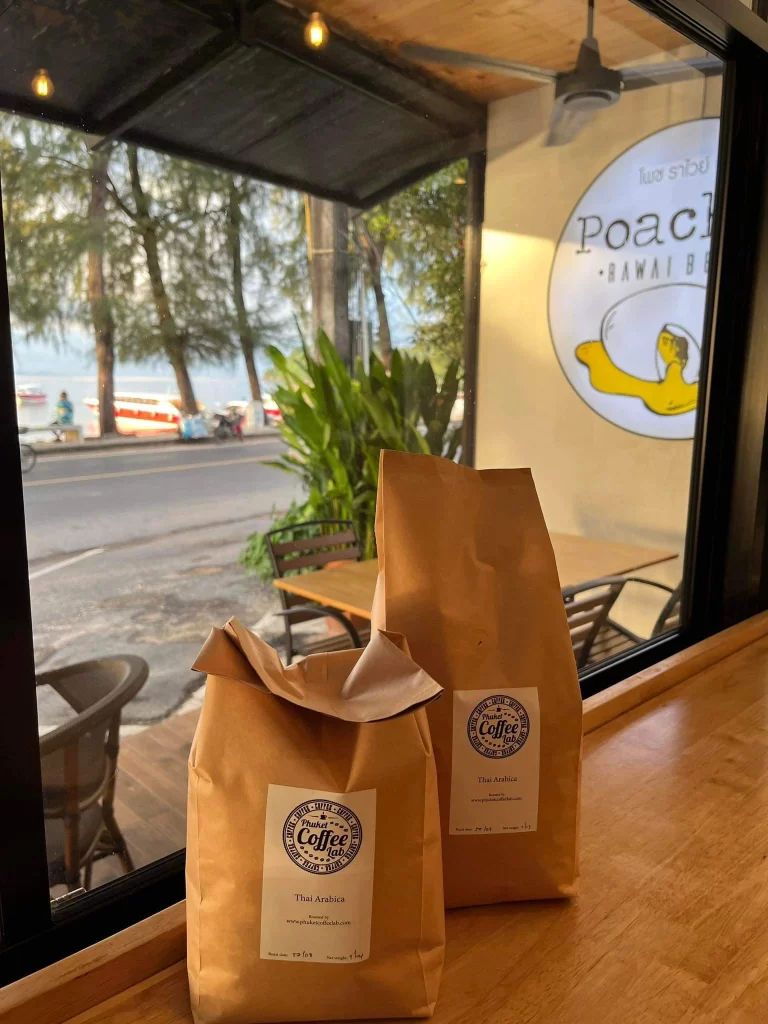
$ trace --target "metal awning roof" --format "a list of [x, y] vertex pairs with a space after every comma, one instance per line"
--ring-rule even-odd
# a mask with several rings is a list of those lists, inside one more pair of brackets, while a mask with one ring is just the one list
[[[110, 139], [122, 139], [364, 208], [443, 164], [484, 147], [486, 107], [419, 72], [334, 33], [327, 49], [312, 53], [303, 42], [304, 15], [277, 0], [54, 0], [0, 0], [0, 108], [52, 120]], [[45, 103], [32, 95], [31, 80], [38, 68], [46, 68], [55, 85], [54, 99]]]

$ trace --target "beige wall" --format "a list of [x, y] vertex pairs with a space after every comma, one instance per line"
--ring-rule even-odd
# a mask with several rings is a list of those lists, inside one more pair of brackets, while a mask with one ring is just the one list
[[[683, 551], [693, 442], [656, 440], [632, 434], [602, 419], [573, 391], [556, 358], [548, 330], [547, 307], [548, 280], [558, 238], [580, 196], [607, 165], [632, 144], [670, 124], [720, 112], [720, 78], [624, 93], [618, 105], [599, 114], [574, 142], [562, 147], [543, 148], [542, 135], [552, 104], [552, 89], [543, 88], [491, 104], [490, 114], [481, 300], [478, 396], [477, 465], [483, 467], [531, 466], [547, 522], [552, 530]], [[646, 631], [652, 624], [660, 602], [626, 602], [626, 624]], [[643, 574], [675, 585], [682, 570], [681, 559]]]

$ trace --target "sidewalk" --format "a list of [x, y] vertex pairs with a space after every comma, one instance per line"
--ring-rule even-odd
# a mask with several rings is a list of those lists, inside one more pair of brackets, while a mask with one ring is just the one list
[[[107, 450], [129, 448], [165, 448], [182, 444], [191, 447], [205, 444], [216, 443], [213, 437], [197, 439], [192, 441], [182, 441], [177, 435], [170, 438], [159, 435], [147, 436], [123, 435], [104, 439], [96, 438], [86, 438], [80, 443], [71, 443], [51, 441], [31, 443], [35, 451], [39, 455], [57, 455], [70, 454], [75, 452]], [[245, 438], [246, 442], [279, 438], [281, 433], [276, 429], [264, 428], [255, 435], [250, 435]]]

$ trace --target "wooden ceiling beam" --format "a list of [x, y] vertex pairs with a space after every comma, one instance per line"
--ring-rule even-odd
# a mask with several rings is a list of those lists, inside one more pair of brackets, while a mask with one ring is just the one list
[[[348, 39], [332, 33], [332, 41], [325, 50], [309, 51], [303, 39], [304, 17], [292, 8], [272, 2], [262, 5], [255, 11], [244, 8], [241, 26], [241, 39], [245, 44], [266, 49], [382, 104], [408, 114], [439, 129], [447, 136], [457, 138], [472, 132], [485, 123], [485, 109], [469, 97], [450, 93], [437, 84], [427, 85], [422, 81], [414, 80], [413, 69], [395, 64], [382, 55], [364, 49]], [[350, 65], [365, 67], [369, 74], [350, 69]]]

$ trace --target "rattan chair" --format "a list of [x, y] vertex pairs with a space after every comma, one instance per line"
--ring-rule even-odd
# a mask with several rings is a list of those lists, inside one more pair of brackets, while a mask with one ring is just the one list
[[125, 871], [133, 870], [133, 862], [114, 814], [114, 797], [119, 745], [119, 732], [122, 708], [138, 693], [148, 677], [149, 667], [143, 659], [129, 654], [79, 663], [40, 674], [37, 678], [37, 686], [49, 685], [77, 712], [75, 717], [40, 738], [47, 853], [50, 885], [65, 884], [70, 891], [79, 887], [84, 868], [83, 886], [90, 888], [93, 861], [114, 854], [118, 856]]
[[[276, 579], [297, 571], [311, 571], [338, 561], [360, 561], [361, 547], [352, 522], [348, 520], [329, 519], [308, 521], [268, 532], [265, 539]], [[317, 604], [307, 604], [304, 598], [279, 590], [285, 627], [285, 664], [290, 664], [296, 654], [304, 655], [336, 650], [342, 647], [362, 647], [369, 635], [369, 630], [361, 631], [340, 611]], [[292, 628], [296, 624], [314, 619], [327, 617], [337, 621], [345, 632], [341, 635], [301, 642], [297, 640]]]

